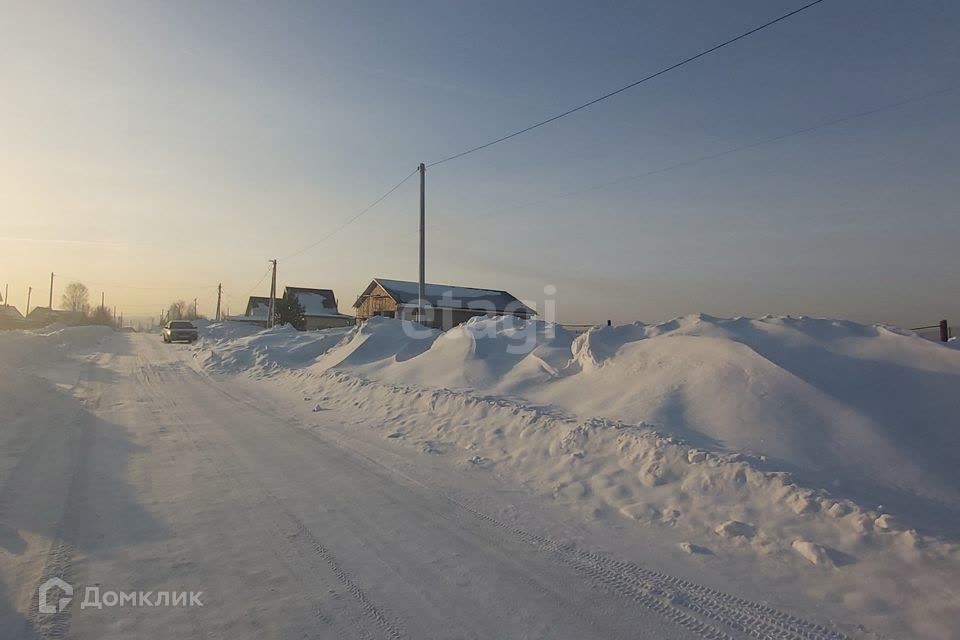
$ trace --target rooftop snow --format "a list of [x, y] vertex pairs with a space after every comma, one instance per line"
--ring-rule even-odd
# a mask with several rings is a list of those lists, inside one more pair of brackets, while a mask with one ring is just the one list
[[[425, 283], [424, 299], [432, 306], [438, 308], [472, 308], [483, 310], [493, 307], [489, 310], [523, 312], [534, 314], [533, 310], [523, 304], [514, 296], [506, 291], [465, 287], [431, 283]], [[417, 302], [419, 285], [415, 282], [377, 278], [373, 280], [400, 304], [412, 304]], [[359, 306], [359, 299], [355, 306]]]

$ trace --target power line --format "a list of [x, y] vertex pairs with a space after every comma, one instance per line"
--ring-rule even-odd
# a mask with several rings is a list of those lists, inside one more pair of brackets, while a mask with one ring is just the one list
[[128, 289], [151, 291], [168, 291], [187, 288], [216, 288], [217, 284], [187, 284], [164, 286], [149, 286], [131, 285], [114, 282], [94, 281], [90, 281], [80, 277], [59, 273], [55, 273], [58, 277], [96, 286], [112, 287]]
[[409, 180], [413, 175], [417, 173], [418, 169], [414, 169], [413, 171], [369, 205], [319, 239], [312, 243], [280, 259], [282, 261], [287, 261], [313, 248], [329, 239], [357, 220], [387, 198]]
[[[243, 297], [248, 298], [253, 291], [259, 286], [270, 272], [271, 272], [272, 266], [266, 269], [266, 270], [260, 278], [247, 292]], [[240, 301], [242, 302], [242, 297]]]
[[814, 0], [801, 7], [698, 53], [631, 83], [587, 102], [556, 115], [488, 142], [428, 164], [428, 168], [457, 159], [521, 135], [589, 107], [690, 63], [700, 58], [708, 55], [800, 13], [824, 1], [825, 0]]
[[[917, 102], [960, 90], [960, 85], [949, 87], [929, 92], [870, 109], [838, 117], [821, 123], [727, 149], [719, 152], [685, 160], [637, 174], [624, 176], [608, 181], [536, 201], [513, 205], [519, 208], [532, 206], [559, 199], [567, 198], [602, 189], [626, 182], [638, 180], [651, 176], [694, 165], [770, 144], [864, 117], [902, 107]], [[501, 205], [501, 209], [507, 205]]]

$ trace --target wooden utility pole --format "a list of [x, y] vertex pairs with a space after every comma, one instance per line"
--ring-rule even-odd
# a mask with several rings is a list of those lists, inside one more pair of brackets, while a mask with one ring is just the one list
[[270, 295], [269, 304], [269, 315], [267, 323], [267, 327], [271, 329], [274, 325], [275, 313], [276, 285], [277, 261], [278, 260], [274, 259], [270, 261], [272, 264], [272, 274]]
[[103, 291], [101, 294], [101, 306], [100, 304], [101, 309], [105, 308], [105, 295]]
[[53, 297], [54, 277], [54, 273], [51, 271], [50, 278], [49, 302], [48, 308], [52, 311], [53, 307], [52, 306]]
[[29, 313], [30, 307], [30, 303], [32, 292], [32, 287], [28, 287], [28, 295], [26, 309], [24, 315], [25, 318]]
[[9, 306], [9, 284], [6, 284], [5, 287], [4, 300], [4, 304], [5, 306]]
[[218, 286], [218, 294], [216, 310], [216, 321], [221, 321], [221, 306], [222, 286], [221, 282]]
[[419, 245], [419, 273], [418, 290], [417, 321], [423, 323], [425, 284], [425, 177], [426, 167], [422, 162], [419, 166], [420, 178], [420, 201], [419, 234], [420, 238]]

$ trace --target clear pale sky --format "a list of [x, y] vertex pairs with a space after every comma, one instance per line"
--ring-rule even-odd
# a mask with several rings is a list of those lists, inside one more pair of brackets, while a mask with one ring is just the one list
[[[55, 304], [67, 282], [77, 277], [130, 317], [155, 315], [174, 298], [199, 298], [201, 312], [213, 313], [216, 283], [223, 282], [231, 312], [242, 312], [246, 297], [273, 257], [283, 257], [330, 232], [415, 168], [582, 103], [801, 5], [803, 0], [539, 2], [39, 2], [7, 0], [0, 9], [0, 286], [9, 283], [11, 302], [24, 309], [28, 285], [34, 287], [33, 304], [46, 304], [49, 272], [58, 273]], [[504, 289], [542, 305], [544, 285], [555, 285], [560, 321], [660, 321], [692, 311], [719, 315], [806, 314], [912, 326], [949, 318], [960, 324], [960, 146], [960, 90], [942, 93], [811, 132], [602, 188], [587, 189], [960, 85], [960, 3], [948, 0], [829, 0], [799, 16], [624, 94], [523, 136], [428, 171], [428, 281]], [[372, 276], [417, 279], [417, 187], [413, 178], [381, 205], [321, 245], [279, 266], [279, 285], [333, 287], [345, 312]], [[252, 292], [268, 293], [267, 279]]]

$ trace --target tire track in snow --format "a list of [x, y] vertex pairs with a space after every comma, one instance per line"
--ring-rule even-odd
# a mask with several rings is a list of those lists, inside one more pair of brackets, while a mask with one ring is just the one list
[[[254, 489], [262, 495], [267, 503], [277, 510], [282, 517], [291, 523], [296, 533], [306, 540], [311, 553], [321, 559], [336, 578], [357, 602], [362, 612], [372, 625], [380, 631], [380, 637], [399, 640], [405, 637], [405, 633], [373, 602], [366, 592], [341, 565], [334, 554], [320, 540], [299, 517], [294, 514], [278, 496], [258, 484]], [[231, 482], [249, 484], [249, 478], [242, 480], [232, 467], [228, 467], [215, 460], [199, 442], [200, 438], [185, 420], [178, 420], [181, 428], [194, 447], [210, 466], [219, 470], [219, 475], [231, 478]], [[200, 379], [213, 389], [235, 402], [243, 403], [263, 414], [264, 412], [245, 399], [234, 396], [213, 384], [201, 372]], [[151, 370], [158, 381], [163, 381], [166, 369], [142, 363], [144, 380], [152, 377], [146, 372]], [[274, 540], [290, 540], [289, 532], [276, 524], [279, 519], [269, 519], [275, 530]], [[175, 405], [169, 398], [162, 398], [154, 392], [150, 392], [159, 401]], [[154, 389], [163, 385], [144, 385]], [[317, 610], [314, 614], [322, 619], [322, 614]], [[189, 373], [195, 370], [184, 367]], [[358, 632], [355, 627], [349, 631]], [[364, 630], [358, 630], [365, 635]]]
[[[745, 635], [762, 640], [849, 640], [848, 636], [765, 605], [734, 596], [657, 571], [643, 568], [631, 562], [618, 561], [537, 535], [512, 526], [474, 509], [448, 496], [444, 496], [446, 500], [490, 525], [505, 531], [539, 549], [553, 553], [559, 560], [586, 575], [599, 587], [611, 593], [628, 598], [651, 609], [677, 624], [709, 640], [734, 640]], [[722, 624], [738, 635], [732, 635], [724, 629], [713, 626], [704, 619]]]
[[[72, 540], [76, 540], [77, 506], [78, 499], [86, 489], [86, 478], [89, 454], [94, 436], [92, 421], [97, 419], [90, 413], [99, 406], [100, 396], [95, 395], [82, 402], [75, 415], [76, 430], [71, 435], [76, 440], [70, 462], [69, 478], [54, 539], [46, 557], [40, 577], [43, 582], [56, 576], [71, 583], [71, 568], [75, 552]], [[58, 640], [68, 637], [73, 607], [79, 606], [80, 594], [75, 592], [73, 596], [74, 600], [64, 610], [49, 614], [39, 612], [39, 592], [35, 592], [31, 600], [30, 620], [36, 639], [41, 640]], [[93, 360], [89, 360], [83, 372], [87, 374], [92, 373], [95, 365]], [[38, 437], [54, 437], [51, 433]], [[82, 376], [92, 382], [92, 376]], [[35, 471], [42, 473], [42, 468]]]
[[[748, 637], [760, 640], [850, 640], [848, 636], [766, 605], [741, 598], [654, 570], [642, 568], [634, 563], [616, 560], [516, 528], [458, 501], [447, 495], [439, 493], [445, 500], [477, 519], [536, 548], [553, 554], [558, 561], [588, 578], [597, 589], [642, 605], [705, 640], [737, 640]], [[201, 373], [204, 382], [235, 402], [243, 404], [253, 411], [270, 418], [276, 417], [244, 398], [230, 393]], [[424, 487], [422, 483], [382, 464], [366, 455], [351, 449], [353, 453], [392, 474], [400, 475], [409, 482]]]
[[354, 582], [346, 571], [341, 567], [336, 558], [319, 540], [301, 520], [287, 509], [279, 499], [268, 491], [267, 495], [275, 501], [297, 528], [298, 532], [307, 538], [318, 556], [323, 559], [340, 582], [359, 603], [361, 607], [375, 622], [388, 638], [399, 640], [404, 637], [403, 633], [391, 623], [389, 619], [370, 599], [362, 588]]

